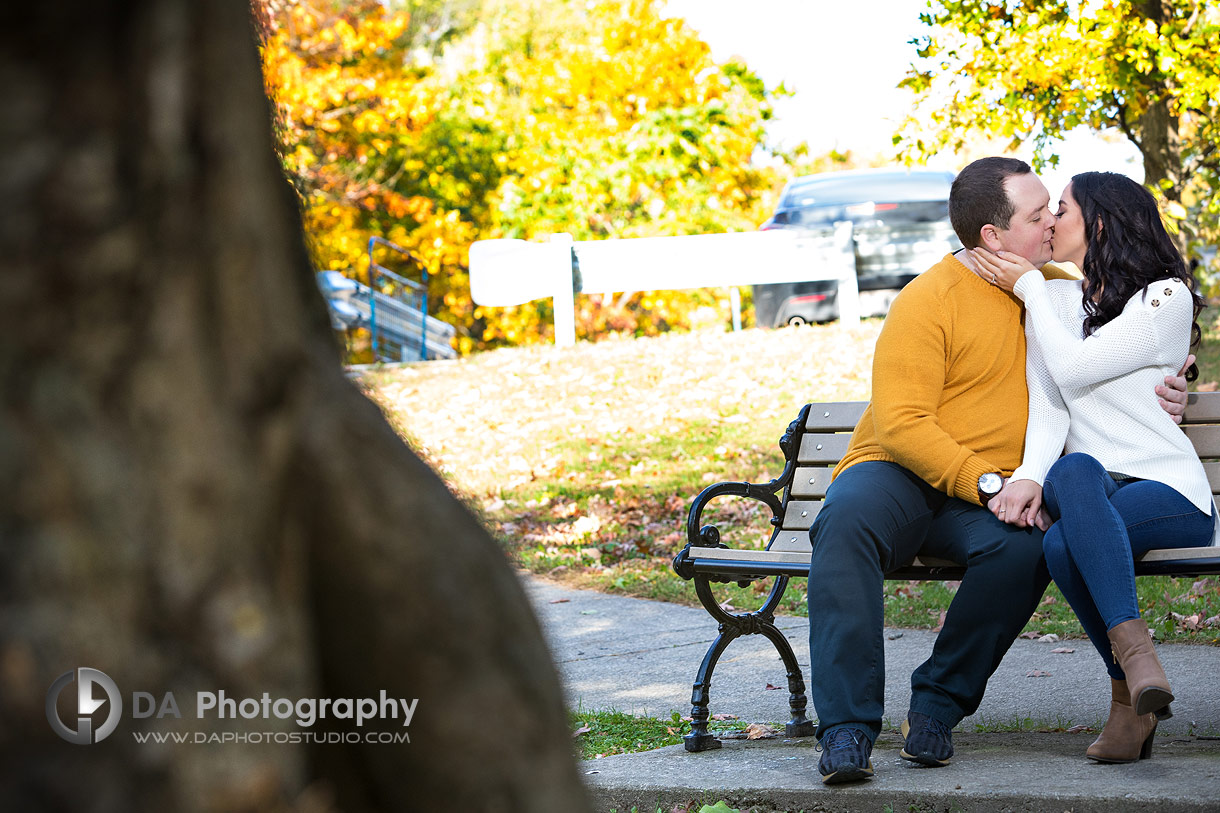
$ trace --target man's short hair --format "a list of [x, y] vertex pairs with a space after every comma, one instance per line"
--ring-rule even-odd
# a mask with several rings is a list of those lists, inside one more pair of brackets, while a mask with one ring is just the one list
[[1025, 161], [1006, 157], [985, 157], [969, 164], [957, 175], [951, 186], [949, 205], [950, 221], [959, 239], [966, 248], [979, 247], [981, 229], [990, 223], [1000, 229], [1007, 229], [1015, 208], [1005, 189], [1005, 182], [1009, 177], [1033, 172]]

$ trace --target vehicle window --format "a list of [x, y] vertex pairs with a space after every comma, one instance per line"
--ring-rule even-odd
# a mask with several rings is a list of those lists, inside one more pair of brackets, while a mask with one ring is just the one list
[[844, 205], [873, 201], [906, 202], [947, 200], [952, 177], [949, 173], [924, 173], [920, 174], [887, 173], [871, 175], [855, 175], [840, 177], [814, 176], [793, 181], [786, 190], [779, 209], [787, 209]]
[[894, 225], [901, 224], [934, 222], [946, 219], [948, 215], [948, 201], [943, 200], [895, 203], [871, 202], [850, 205], [814, 206], [776, 213], [774, 220], [775, 225], [797, 225], [808, 228], [831, 226], [836, 222], [847, 220], [857, 225], [874, 224]]

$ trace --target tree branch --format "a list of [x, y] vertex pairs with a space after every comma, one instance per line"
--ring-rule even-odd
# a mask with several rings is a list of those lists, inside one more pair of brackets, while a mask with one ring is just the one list
[[1140, 140], [1132, 130], [1127, 120], [1127, 108], [1126, 104], [1115, 99], [1115, 102], [1118, 109], [1117, 124], [1119, 128], [1129, 140], [1132, 143], [1143, 152], [1143, 145]]

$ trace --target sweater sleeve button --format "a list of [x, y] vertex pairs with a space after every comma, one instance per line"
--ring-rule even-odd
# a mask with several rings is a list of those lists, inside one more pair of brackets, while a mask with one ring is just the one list
[[1161, 302], [1157, 299], [1153, 299], [1150, 304], [1154, 307], [1158, 307], [1160, 303]]
[[1168, 287], [1164, 289], [1164, 295], [1168, 296], [1172, 294], [1172, 289]]

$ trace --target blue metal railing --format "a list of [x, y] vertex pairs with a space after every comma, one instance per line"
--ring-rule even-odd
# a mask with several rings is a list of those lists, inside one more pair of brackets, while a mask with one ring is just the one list
[[[337, 330], [366, 329], [370, 331], [370, 344], [375, 362], [402, 361], [415, 357], [421, 360], [457, 357], [452, 344], [456, 331], [453, 325], [427, 316], [428, 290], [428, 271], [419, 258], [397, 245], [380, 237], [373, 237], [368, 240], [368, 286], [336, 270], [321, 271], [316, 274], [317, 283], [327, 303], [333, 327]], [[420, 267], [421, 281], [411, 280], [377, 262], [374, 250], [378, 244], [402, 255]]]
[[[419, 301], [418, 308], [422, 316], [421, 325], [420, 360], [427, 360], [427, 336], [428, 280], [427, 267], [421, 259], [407, 250], [381, 237], [371, 236], [368, 242], [368, 268], [367, 285], [373, 292], [380, 291], [380, 282], [387, 279], [402, 289], [412, 291]], [[402, 277], [374, 261], [374, 248], [377, 244], [397, 252], [420, 268], [422, 280], [418, 283]], [[383, 360], [379, 353], [379, 333], [377, 321], [376, 306], [377, 297], [373, 297], [370, 302], [370, 327], [372, 352], [375, 361]]]

